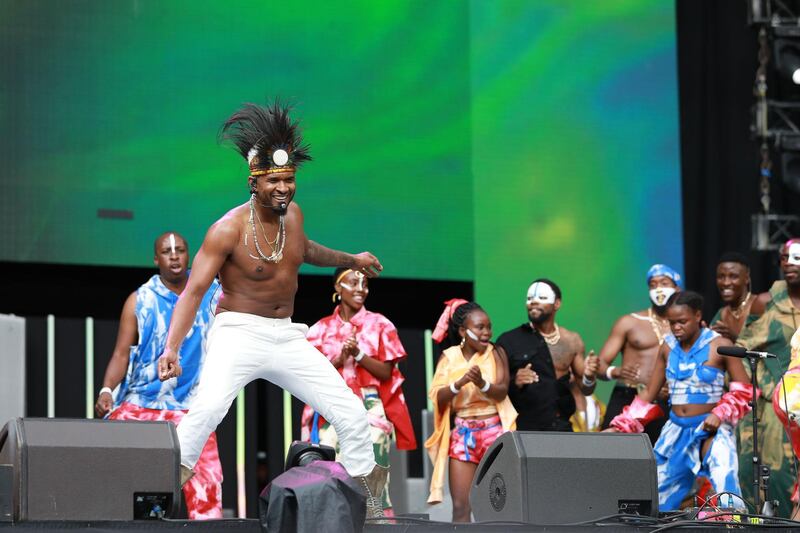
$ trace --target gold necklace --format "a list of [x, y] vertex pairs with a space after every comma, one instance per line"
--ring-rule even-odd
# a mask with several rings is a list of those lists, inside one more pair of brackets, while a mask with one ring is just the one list
[[554, 332], [547, 334], [540, 331], [540, 333], [548, 345], [556, 345], [560, 340], [560, 330], [558, 325], [554, 322]]
[[650, 322], [652, 328], [657, 338], [659, 347], [663, 344], [665, 336], [663, 330], [664, 321], [655, 317], [652, 308], [648, 308], [648, 318]]
[[274, 241], [270, 241], [266, 233], [262, 222], [259, 217], [257, 211], [256, 214], [257, 220], [262, 231], [263, 236], [265, 237], [267, 243], [274, 253], [276, 250], [275, 246], [277, 245], [278, 238], [280, 234], [280, 229], [279, 227], [276, 233], [276, 237]]
[[751, 296], [751, 292], [748, 290], [747, 294], [741, 303], [735, 309], [729, 305], [730, 314], [738, 321], [741, 317], [743, 312]]

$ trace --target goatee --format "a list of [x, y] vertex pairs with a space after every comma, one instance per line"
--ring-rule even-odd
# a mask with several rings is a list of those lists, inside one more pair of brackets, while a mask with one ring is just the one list
[[546, 321], [550, 318], [551, 314], [547, 313], [542, 313], [537, 317], [531, 314], [527, 315], [531, 323], [537, 324], [541, 324]]

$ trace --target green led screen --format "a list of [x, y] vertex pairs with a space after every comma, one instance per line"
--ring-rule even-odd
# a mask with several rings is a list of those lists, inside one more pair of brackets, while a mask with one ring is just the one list
[[[647, 305], [642, 270], [657, 260], [682, 268], [680, 221], [674, 3], [636, 1], [394, 1], [330, 2], [100, 0], [0, 1], [0, 226], [0, 260], [84, 264], [150, 266], [153, 237], [168, 228], [183, 232], [195, 252], [209, 224], [247, 198], [246, 165], [232, 149], [216, 142], [219, 126], [242, 102], [265, 102], [275, 96], [294, 100], [315, 160], [299, 171], [297, 201], [304, 209], [308, 236], [328, 246], [355, 252], [367, 249], [379, 255], [390, 277], [476, 281], [477, 297], [491, 312], [498, 330], [523, 320], [523, 293], [533, 276], [551, 276], [565, 289], [564, 321], [598, 341], [611, 328], [609, 313]], [[598, 309], [593, 295], [613, 293], [611, 308]]]
[[560, 286], [564, 298], [556, 322], [583, 335], [587, 348], [599, 351], [617, 317], [650, 306], [645, 275], [652, 263], [665, 263], [683, 271], [675, 18], [673, 2], [619, 1], [488, 2], [476, 0], [470, 3], [471, 80], [473, 156], [476, 299], [488, 310], [498, 333], [527, 321], [525, 299], [528, 285], [539, 276], [551, 279]]

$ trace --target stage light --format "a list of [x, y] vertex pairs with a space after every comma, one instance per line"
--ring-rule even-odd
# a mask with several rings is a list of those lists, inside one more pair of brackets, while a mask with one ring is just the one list
[[794, 84], [800, 85], [800, 41], [792, 39], [776, 39], [774, 45], [776, 66], [781, 75], [788, 79], [791, 79]]
[[800, 193], [800, 135], [783, 133], [777, 143], [781, 153], [781, 176], [783, 181], [787, 188], [796, 193]]
[[285, 471], [296, 466], [305, 466], [314, 461], [320, 460], [325, 461], [335, 461], [336, 454], [335, 449], [329, 446], [314, 444], [308, 442], [294, 441], [291, 445], [287, 454], [285, 465]]

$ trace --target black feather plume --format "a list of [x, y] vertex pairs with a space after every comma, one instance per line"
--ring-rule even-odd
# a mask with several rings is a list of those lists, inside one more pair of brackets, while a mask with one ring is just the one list
[[289, 161], [285, 166], [298, 167], [304, 162], [312, 159], [309, 153], [309, 146], [304, 143], [298, 122], [290, 118], [291, 107], [276, 99], [272, 104], [265, 107], [250, 103], [246, 103], [223, 124], [220, 133], [220, 141], [231, 141], [246, 161], [251, 148], [256, 147], [256, 156], [251, 163], [251, 168], [267, 169], [277, 167], [273, 161], [272, 154], [279, 149], [285, 150], [289, 156]]

